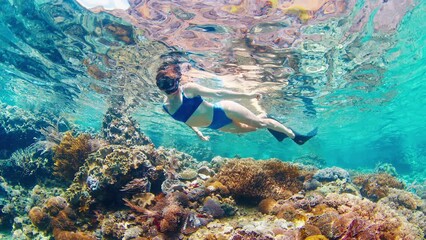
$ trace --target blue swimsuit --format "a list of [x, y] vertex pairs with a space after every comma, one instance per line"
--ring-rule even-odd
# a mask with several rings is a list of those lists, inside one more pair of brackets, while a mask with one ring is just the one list
[[[183, 100], [181, 105], [178, 109], [174, 114], [171, 114], [163, 103], [163, 109], [172, 116], [175, 120], [180, 121], [185, 123], [192, 115], [197, 109], [200, 104], [204, 101], [200, 95], [196, 96], [192, 98], [187, 98], [182, 91]], [[220, 128], [233, 122], [231, 119], [227, 117], [220, 103], [216, 103], [213, 107], [213, 118], [212, 123], [207, 127], [213, 129], [218, 129]]]

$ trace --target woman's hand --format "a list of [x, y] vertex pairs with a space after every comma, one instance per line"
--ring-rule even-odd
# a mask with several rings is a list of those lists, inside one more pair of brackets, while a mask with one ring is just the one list
[[209, 136], [199, 135], [199, 138], [203, 141], [209, 141], [210, 137]]

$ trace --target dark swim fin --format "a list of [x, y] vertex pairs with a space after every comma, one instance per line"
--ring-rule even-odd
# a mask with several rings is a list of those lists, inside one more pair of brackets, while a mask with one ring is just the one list
[[317, 127], [305, 135], [298, 133], [292, 129], [290, 128], [293, 132], [295, 134], [295, 138], [293, 139], [292, 140], [299, 145], [303, 145], [306, 142], [313, 137], [317, 135], [318, 128]]
[[[284, 139], [288, 137], [287, 135], [281, 132], [273, 130], [274, 129], [267, 129], [278, 141], [282, 142]], [[269, 118], [275, 120], [275, 121], [279, 122], [279, 121], [270, 115], [268, 113], [267, 118]]]
[[281, 142], [282, 141], [289, 136], [287, 136], [287, 135], [281, 132], [273, 130], [268, 128], [267, 130], [279, 141]]

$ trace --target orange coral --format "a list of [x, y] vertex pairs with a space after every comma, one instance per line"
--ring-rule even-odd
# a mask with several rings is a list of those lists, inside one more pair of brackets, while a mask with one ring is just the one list
[[55, 240], [95, 240], [96, 238], [92, 236], [87, 235], [81, 232], [78, 232], [64, 231], [57, 229], [55, 229], [54, 232], [54, 236]]
[[174, 204], [172, 204], [163, 209], [163, 210], [162, 214], [163, 218], [160, 222], [160, 231], [163, 232], [172, 232], [176, 231], [179, 227], [179, 223], [183, 220], [184, 213], [184, 209], [178, 205]]
[[261, 201], [258, 206], [259, 211], [265, 214], [271, 213], [271, 212], [277, 203], [277, 201], [271, 198], [266, 198]]
[[73, 212], [71, 208], [67, 208], [65, 209], [60, 211], [57, 215], [58, 216], [53, 217], [51, 221], [51, 225], [53, 229], [68, 230], [75, 230], [76, 228], [75, 224], [73, 223], [75, 222], [73, 218], [75, 217]]
[[232, 195], [238, 198], [251, 198], [257, 200], [270, 197], [270, 198], [279, 199], [287, 198], [293, 194], [291, 193], [299, 192], [302, 188], [303, 184], [302, 180], [304, 176], [303, 176], [296, 166], [276, 160], [259, 161], [255, 161], [252, 159], [240, 159], [236, 160], [232, 160], [223, 165], [219, 172], [216, 176], [217, 180], [227, 187]]
[[387, 196], [389, 193], [389, 188], [404, 189], [404, 184], [396, 179], [396, 178], [386, 173], [380, 173], [378, 174], [373, 174], [361, 175], [354, 178], [353, 182], [356, 184], [361, 186], [361, 194], [366, 197], [372, 200], [376, 201], [382, 198]]
[[29, 217], [32, 223], [38, 228], [42, 230], [43, 230], [47, 229], [50, 223], [50, 219], [48, 215], [39, 207], [33, 207], [29, 212]]
[[55, 216], [68, 205], [65, 199], [59, 196], [55, 196], [57, 197], [52, 197], [47, 200], [45, 204], [44, 208], [49, 215], [54, 216]]
[[[29, 217], [34, 225], [38, 228], [42, 230], [48, 230], [49, 232], [53, 230], [55, 236], [56, 236], [55, 232], [68, 231], [73, 231], [77, 230], [77, 226], [75, 225], [77, 217], [72, 208], [69, 207], [68, 204], [64, 198], [58, 196], [49, 198], [44, 205], [43, 208], [37, 207], [32, 208], [29, 213]], [[76, 237], [80, 235], [70, 234], [66, 234], [69, 238], [65, 238], [65, 234], [61, 239], [80, 239], [72, 237], [74, 236]]]
[[228, 188], [221, 183], [222, 182], [216, 181], [207, 181], [206, 184], [207, 190], [209, 190], [211, 192], [215, 192], [217, 191], [224, 195], [228, 195], [229, 193], [229, 192]]
[[78, 170], [83, 164], [88, 155], [91, 151], [90, 141], [90, 136], [86, 134], [81, 134], [77, 137], [73, 137], [71, 132], [66, 132], [59, 145], [54, 148], [55, 154], [53, 158], [54, 162], [54, 174], [61, 177], [67, 181], [72, 181], [75, 174]]
[[[304, 225], [304, 226], [299, 229], [299, 233], [302, 239], [308, 239], [308, 237], [312, 240], [318, 240], [327, 239], [325, 236], [321, 235], [321, 232], [319, 228], [313, 225], [307, 224]], [[320, 237], [321, 236], [323, 237]]]

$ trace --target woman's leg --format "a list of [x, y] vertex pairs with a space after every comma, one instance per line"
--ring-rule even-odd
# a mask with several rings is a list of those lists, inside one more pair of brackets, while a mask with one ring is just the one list
[[255, 131], [259, 128], [256, 128], [239, 122], [233, 121], [233, 122], [219, 129], [220, 131], [234, 133], [245, 133]]
[[[295, 136], [294, 132], [290, 129], [273, 119], [267, 118], [262, 118], [256, 115], [245, 107], [235, 102], [231, 101], [221, 101], [220, 103], [227, 116], [235, 122], [247, 125], [254, 131], [260, 128], [268, 128], [285, 134], [289, 137], [293, 139]], [[247, 131], [243, 131], [245, 129], [240, 129], [242, 132], [249, 132]], [[224, 128], [220, 130], [225, 130]], [[235, 129], [238, 130], [240, 128]]]

